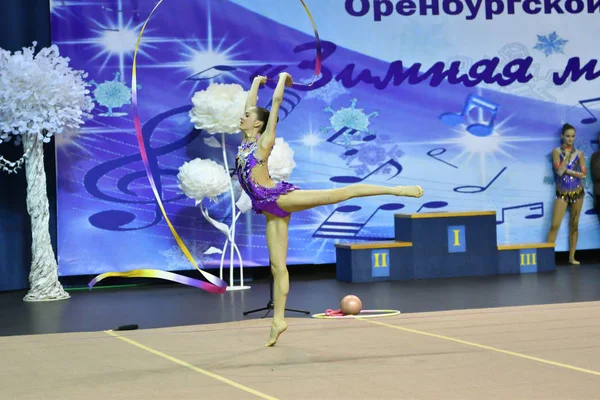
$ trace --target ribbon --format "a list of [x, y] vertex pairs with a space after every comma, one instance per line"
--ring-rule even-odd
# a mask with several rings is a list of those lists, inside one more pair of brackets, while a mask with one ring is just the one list
[[316, 80], [321, 71], [322, 63], [322, 52], [321, 43], [317, 28], [314, 20], [309, 10], [304, 1], [305, 0], [300, 0], [311, 22], [313, 29], [315, 37], [316, 43], [316, 48], [315, 71], [315, 76], [312, 82], [307, 86], [312, 86]]
[[92, 280], [89, 284], [90, 289], [99, 281], [110, 277], [133, 278], [156, 278], [170, 281], [206, 290], [206, 291], [214, 293], [222, 293], [225, 291], [220, 286], [210, 285], [203, 281], [161, 270], [149, 269], [139, 269], [137, 270], [133, 270], [126, 272], [109, 272], [99, 275]]
[[[155, 198], [170, 230], [178, 245], [188, 260], [210, 283], [182, 276], [165, 271], [152, 269], [142, 269], [125, 272], [109, 272], [98, 275], [88, 285], [90, 289], [98, 282], [109, 277], [117, 277], [130, 278], [134, 277], [157, 278], [196, 287], [214, 293], [224, 293], [227, 287], [225, 281], [199, 268], [196, 262], [168, 218], [161, 199], [156, 187], [154, 177], [150, 168], [148, 157], [143, 138], [138, 108], [137, 77], [137, 56], [144, 31], [151, 17], [164, 0], [159, 0], [152, 10], [141, 28], [135, 47], [133, 59], [131, 87], [134, 123], [138, 144], [146, 174], [152, 189]], [[310, 86], [315, 82], [320, 73], [322, 64], [321, 45], [315, 22], [304, 1], [300, 0], [311, 21], [316, 39], [316, 46], [315, 77]]]
[[102, 274], [93, 279], [88, 285], [91, 289], [96, 283], [105, 278], [110, 277], [121, 277], [128, 278], [135, 277], [158, 278], [196, 287], [214, 293], [224, 293], [228, 285], [224, 281], [213, 275], [206, 272], [199, 268], [196, 262], [168, 218], [161, 199], [156, 187], [155, 181], [150, 166], [141, 128], [141, 124], [138, 109], [137, 76], [137, 56], [142, 36], [145, 29], [151, 17], [163, 0], [159, 0], [144, 23], [139, 34], [134, 53], [132, 72], [132, 98], [134, 122], [138, 144], [146, 174], [152, 189], [152, 191], [168, 226], [178, 245], [188, 260], [210, 283], [186, 277], [161, 270], [147, 269], [143, 269], [126, 272], [111, 272]]
[[[315, 68], [313, 81], [309, 84], [302, 84], [294, 83], [294, 85], [299, 86], [312, 86], [316, 81], [321, 72], [322, 64], [322, 47], [321, 42], [317, 28], [313, 17], [305, 3], [304, 0], [300, 0], [300, 1], [306, 12], [311, 22], [313, 29], [315, 37], [316, 56], [315, 61]], [[275, 81], [275, 79], [266, 79], [271, 81]]]

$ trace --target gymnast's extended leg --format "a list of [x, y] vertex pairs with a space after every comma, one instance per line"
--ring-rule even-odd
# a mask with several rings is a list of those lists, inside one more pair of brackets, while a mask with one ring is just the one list
[[329, 205], [339, 203], [353, 198], [383, 195], [389, 195], [413, 197], [420, 197], [424, 194], [420, 186], [404, 186], [390, 187], [366, 184], [354, 184], [343, 188], [323, 190], [299, 190], [288, 193], [279, 197], [277, 201], [279, 207], [288, 212], [297, 212], [313, 208], [319, 206]]
[[267, 220], [266, 232], [267, 242], [271, 264], [271, 271], [273, 275], [274, 284], [273, 288], [274, 300], [274, 313], [269, 341], [264, 345], [268, 347], [275, 345], [280, 334], [284, 332], [287, 328], [287, 324], [284, 319], [284, 315], [287, 296], [289, 291], [289, 275], [286, 264], [288, 245], [288, 236], [289, 216], [284, 218], [278, 217], [265, 213]]

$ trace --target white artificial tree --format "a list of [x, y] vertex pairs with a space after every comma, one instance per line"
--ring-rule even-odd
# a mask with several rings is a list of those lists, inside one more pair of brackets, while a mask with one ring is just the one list
[[[233, 228], [239, 214], [233, 219], [231, 226], [225, 224], [212, 218], [207, 210], [202, 203], [205, 198], [207, 198], [214, 202], [218, 202], [218, 197], [227, 192], [230, 188], [231, 179], [225, 168], [212, 160], [197, 158], [193, 160], [185, 163], [179, 168], [178, 178], [179, 182], [179, 188], [200, 207], [202, 214], [207, 221], [225, 235], [226, 239], [222, 252], [211, 247], [205, 254], [221, 253], [221, 271], [220, 278], [223, 279], [222, 272], [225, 253], [228, 245], [231, 244], [231, 253], [236, 252], [240, 264], [241, 286], [243, 286], [243, 271], [242, 257], [232, 236]], [[233, 270], [230, 265], [230, 275], [231, 285], [233, 285]]]
[[23, 143], [24, 155], [20, 160], [13, 162], [1, 159], [0, 164], [5, 171], [14, 172], [22, 165], [24, 160], [27, 184], [27, 209], [31, 219], [32, 239], [32, 260], [29, 278], [30, 287], [24, 301], [49, 301], [66, 299], [70, 297], [59, 282], [57, 261], [51, 245], [49, 230], [49, 207], [43, 153], [43, 144], [50, 142], [52, 136], [71, 133], [80, 128], [85, 118], [89, 118], [94, 105], [85, 81], [86, 73], [69, 68], [69, 58], [61, 57], [57, 45], [41, 49], [36, 55], [34, 41], [33, 46], [13, 53], [0, 48], [0, 142], [8, 142], [13, 138], [17, 144]]
[[[209, 85], [207, 89], [196, 92], [192, 98], [193, 107], [189, 113], [190, 119], [196, 129], [201, 129], [212, 135], [221, 134], [221, 145], [223, 160], [226, 172], [230, 170], [226, 152], [226, 135], [237, 134], [240, 130], [239, 123], [244, 110], [247, 94], [239, 84], [224, 84], [214, 83]], [[235, 242], [235, 232], [236, 214], [235, 203], [233, 200], [231, 205], [232, 223], [227, 229], [227, 239], [224, 246], [221, 267], [222, 272], [224, 255], [229, 244], [230, 250], [230, 279], [229, 290], [234, 289], [233, 278], [234, 253], [237, 249]], [[231, 200], [235, 199], [233, 184], [228, 174], [227, 178]], [[240, 266], [240, 274], [242, 274], [243, 268], [241, 256], [237, 250]], [[242, 281], [238, 289], [245, 289]]]

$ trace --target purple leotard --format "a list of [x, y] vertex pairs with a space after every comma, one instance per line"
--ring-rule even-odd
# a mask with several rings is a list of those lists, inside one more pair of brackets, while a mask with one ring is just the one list
[[251, 144], [243, 143], [238, 150], [236, 169], [239, 183], [251, 200], [253, 210], [258, 214], [265, 212], [280, 217], [286, 217], [291, 214], [285, 211], [278, 206], [277, 201], [280, 195], [299, 189], [299, 187], [284, 181], [279, 182], [273, 187], [267, 187], [259, 185], [253, 180], [251, 174], [253, 169], [257, 167], [267, 167], [265, 160], [260, 160], [255, 157], [254, 153], [257, 148], [257, 141]]
[[[561, 199], [569, 203], [574, 203], [585, 195], [582, 179], [563, 173], [562, 177], [555, 173], [556, 185], [556, 198]], [[581, 172], [579, 166], [579, 153], [577, 153], [574, 159], [573, 159], [566, 165], [567, 169], [572, 171]], [[560, 163], [562, 163], [565, 157], [562, 151], [560, 153]]]

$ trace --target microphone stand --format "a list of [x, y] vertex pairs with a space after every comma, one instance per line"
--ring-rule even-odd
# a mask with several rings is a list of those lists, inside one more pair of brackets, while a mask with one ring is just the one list
[[[267, 311], [265, 315], [261, 318], [265, 318], [274, 308], [273, 294], [274, 290], [274, 279], [272, 275], [271, 276], [269, 288], [270, 290], [270, 297], [266, 307], [261, 308], [243, 312], [243, 315], [246, 316], [246, 315], [262, 311]], [[303, 310], [291, 309], [285, 308], [285, 311], [308, 314], [311, 312], [307, 310]]]

